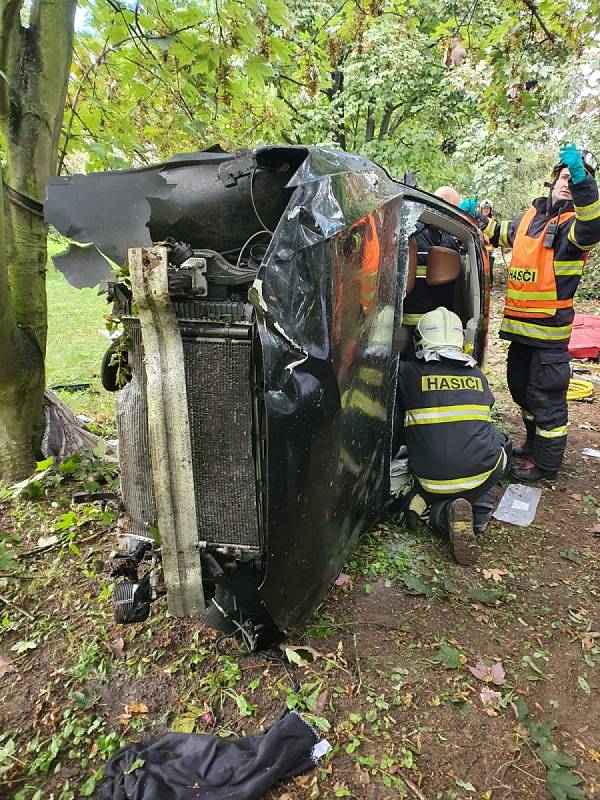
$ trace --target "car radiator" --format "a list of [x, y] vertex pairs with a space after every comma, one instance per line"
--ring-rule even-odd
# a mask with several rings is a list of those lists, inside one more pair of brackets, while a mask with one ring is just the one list
[[[257, 483], [253, 452], [253, 403], [250, 385], [251, 355], [250, 326], [245, 320], [244, 303], [198, 301], [174, 303], [183, 343], [199, 541], [210, 547], [256, 552], [261, 548], [257, 503]], [[156, 520], [147, 419], [146, 383], [143, 362], [143, 347], [139, 319], [126, 315], [122, 319], [129, 349], [132, 380], [119, 393], [117, 404], [117, 424], [123, 501], [129, 517], [127, 535], [149, 536]]]

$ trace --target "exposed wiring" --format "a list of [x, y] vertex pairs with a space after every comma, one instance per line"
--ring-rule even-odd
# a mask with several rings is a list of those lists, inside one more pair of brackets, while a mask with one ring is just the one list
[[250, 195], [253, 208], [258, 221], [262, 226], [264, 230], [273, 235], [273, 231], [272, 231], [267, 227], [262, 219], [259, 214], [255, 203], [253, 187], [254, 182], [254, 178], [258, 167], [255, 167], [252, 172], [250, 182]]
[[243, 254], [248, 244], [256, 237], [262, 234], [266, 234], [272, 237], [272, 232], [265, 228], [264, 229], [256, 232], [249, 237], [244, 244], [240, 250], [236, 263], [236, 267], [237, 269], [240, 265]]

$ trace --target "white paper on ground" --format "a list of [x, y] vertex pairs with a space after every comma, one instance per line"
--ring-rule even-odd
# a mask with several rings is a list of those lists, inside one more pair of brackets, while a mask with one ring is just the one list
[[520, 500], [513, 500], [512, 507], [513, 509], [518, 510], [527, 511], [529, 508], [529, 503], [526, 503]]
[[541, 494], [541, 490], [538, 488], [521, 484], [510, 484], [506, 489], [504, 494], [496, 510], [493, 514], [493, 517], [501, 521], [520, 526], [529, 526], [534, 519]]
[[589, 456], [595, 458], [599, 458], [600, 460], [600, 450], [592, 448], [584, 448], [581, 453], [585, 456]]

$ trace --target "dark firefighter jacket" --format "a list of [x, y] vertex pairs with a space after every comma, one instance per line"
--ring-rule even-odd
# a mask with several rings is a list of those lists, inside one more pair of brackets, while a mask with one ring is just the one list
[[[566, 348], [570, 337], [574, 311], [572, 304], [590, 249], [600, 241], [600, 206], [597, 184], [588, 174], [583, 181], [575, 185], [569, 183], [574, 201], [561, 201], [548, 208], [548, 198], [542, 197], [535, 199], [532, 211], [517, 215], [512, 222], [501, 222], [479, 217], [480, 224], [494, 246], [519, 247], [520, 256], [530, 254], [529, 259], [537, 263], [520, 264], [509, 268], [507, 300], [500, 332], [502, 338], [542, 348]], [[552, 221], [558, 225], [549, 262], [545, 261], [550, 251], [541, 245]], [[542, 282], [542, 274], [545, 262], [549, 264], [551, 286], [547, 276]], [[518, 239], [519, 229], [523, 224], [528, 227]], [[517, 254], [513, 249], [513, 260]]]
[[418, 223], [416, 231], [414, 235], [417, 247], [417, 278], [412, 292], [405, 299], [403, 305], [403, 323], [407, 325], [416, 325], [423, 314], [433, 310], [440, 306], [452, 308], [454, 301], [454, 281], [448, 284], [436, 286], [429, 286], [426, 282], [426, 268], [428, 251], [433, 246], [442, 246], [459, 251], [459, 243], [453, 236], [434, 226]]
[[505, 455], [503, 445], [505, 439], [492, 423], [491, 410], [494, 400], [485, 376], [477, 366], [472, 367], [460, 362], [444, 359], [425, 363], [420, 360], [401, 362], [398, 384], [398, 401], [404, 412], [404, 436], [412, 469], [424, 491], [442, 498], [452, 495], [476, 496], [487, 487], [486, 483], [504, 464]]

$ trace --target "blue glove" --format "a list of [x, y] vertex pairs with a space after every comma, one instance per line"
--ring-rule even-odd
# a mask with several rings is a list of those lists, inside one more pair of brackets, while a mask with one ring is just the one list
[[575, 185], [582, 182], [586, 178], [586, 173], [581, 154], [574, 144], [560, 147], [560, 163], [569, 169], [571, 182]]
[[477, 196], [463, 199], [458, 205], [458, 208], [464, 211], [472, 216], [476, 216], [478, 207], [478, 200]]

